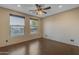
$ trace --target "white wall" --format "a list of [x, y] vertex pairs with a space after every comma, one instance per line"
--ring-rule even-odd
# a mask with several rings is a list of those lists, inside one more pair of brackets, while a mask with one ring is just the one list
[[[43, 37], [46, 38], [53, 40], [54, 40], [65, 43], [74, 45], [79, 46], [79, 8], [77, 8], [72, 10], [71, 10], [57, 14], [53, 16], [48, 17], [44, 19], [43, 20]], [[75, 41], [73, 42], [69, 41], [72, 39]]]

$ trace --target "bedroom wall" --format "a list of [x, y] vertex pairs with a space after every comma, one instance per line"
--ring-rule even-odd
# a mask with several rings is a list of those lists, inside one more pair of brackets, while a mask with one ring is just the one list
[[47, 17], [43, 19], [43, 37], [49, 39], [54, 40], [65, 43], [73, 45], [79, 46], [79, 8], [77, 8], [63, 12], [60, 13], [52, 16]]
[[[35, 34], [30, 34], [31, 30], [30, 29], [29, 22], [30, 18], [29, 20], [30, 17], [37, 18], [39, 22], [39, 25], [41, 24], [40, 19], [36, 17], [30, 16], [27, 15], [22, 13], [11, 10], [3, 8], [0, 8], [0, 47], [2, 47], [8, 45], [14, 44], [26, 41], [38, 38], [41, 38], [42, 37], [41, 33], [42, 29], [41, 31], [41, 26], [39, 26], [38, 30], [39, 31]], [[10, 14], [19, 15], [20, 16], [24, 16], [25, 18], [25, 30], [24, 28], [25, 32], [25, 35], [24, 36], [14, 37], [16, 38], [11, 38], [10, 33], [10, 24], [9, 26], [10, 17], [9, 16]], [[6, 40], [8, 40], [8, 43], [6, 43]]]

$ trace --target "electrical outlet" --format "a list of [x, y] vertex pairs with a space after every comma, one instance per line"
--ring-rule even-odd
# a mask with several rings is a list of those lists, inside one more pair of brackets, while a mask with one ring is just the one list
[[8, 40], [5, 41], [8, 42]]
[[74, 40], [72, 39], [69, 40], [72, 42], [74, 42]]

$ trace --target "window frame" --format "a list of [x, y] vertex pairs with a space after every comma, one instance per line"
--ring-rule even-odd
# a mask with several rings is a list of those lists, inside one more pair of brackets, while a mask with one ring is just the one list
[[[25, 36], [25, 17], [23, 16], [13, 14], [9, 14], [9, 27], [10, 25], [9, 30], [10, 28], [9, 33], [11, 38], [22, 37], [20, 36]], [[24, 18], [23, 22], [24, 20], [24, 26], [23, 29], [24, 27], [23, 34], [23, 35], [12, 36], [11, 33], [11, 29], [10, 20], [10, 16], [21, 17], [19, 18]]]
[[[32, 32], [31, 25], [30, 26], [30, 31], [31, 29], [30, 33], [33, 34], [39, 33], [38, 32], [39, 24], [38, 24], [36, 28], [37, 28], [36, 31]], [[31, 18], [30, 19], [30, 20], [34, 20], [38, 22], [39, 23], [39, 19]]]

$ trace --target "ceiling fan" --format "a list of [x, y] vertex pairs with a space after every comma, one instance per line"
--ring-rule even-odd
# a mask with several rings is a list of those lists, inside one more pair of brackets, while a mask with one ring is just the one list
[[47, 14], [46, 10], [51, 9], [50, 5], [49, 7], [47, 7], [43, 8], [43, 6], [39, 4], [35, 4], [36, 8], [35, 10], [29, 10], [36, 13], [36, 15], [38, 15]]

